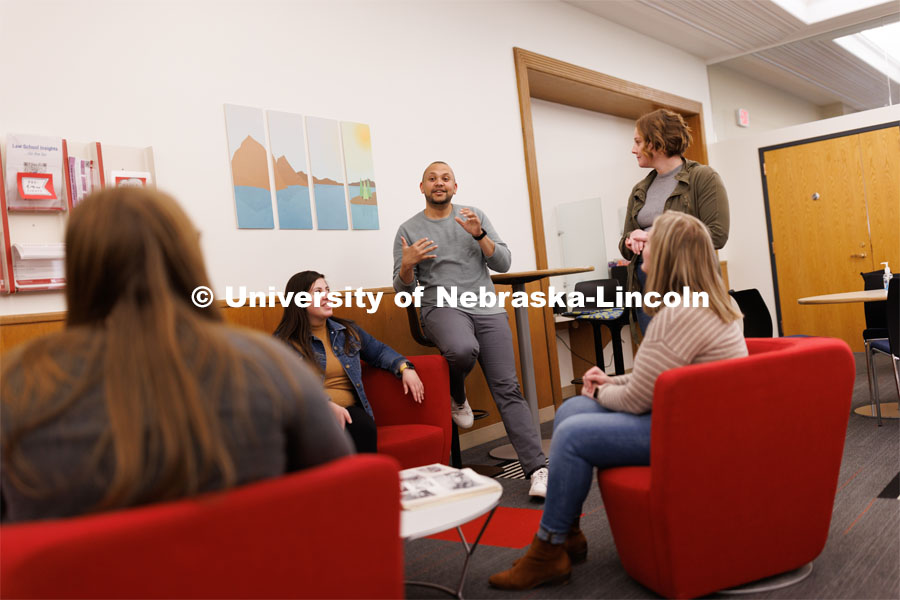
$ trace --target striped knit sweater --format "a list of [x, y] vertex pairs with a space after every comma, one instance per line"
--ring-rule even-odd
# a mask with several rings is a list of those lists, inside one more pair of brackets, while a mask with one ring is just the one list
[[726, 324], [720, 320], [710, 308], [664, 307], [655, 316], [635, 357], [632, 373], [610, 378], [611, 382], [600, 386], [596, 391], [597, 401], [604, 407], [614, 411], [641, 414], [651, 411], [655, 382], [659, 375], [667, 370], [686, 365], [747, 356], [748, 352], [743, 335], [742, 319]]

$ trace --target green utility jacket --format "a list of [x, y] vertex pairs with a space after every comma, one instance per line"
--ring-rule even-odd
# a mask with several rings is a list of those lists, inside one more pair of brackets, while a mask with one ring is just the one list
[[[666, 201], [663, 211], [674, 210], [687, 213], [703, 221], [709, 229], [715, 249], [721, 249], [727, 242], [730, 224], [727, 194], [721, 178], [715, 170], [710, 167], [688, 159], [683, 159], [683, 168], [674, 176], [678, 183]], [[645, 203], [647, 190], [658, 173], [654, 169], [642, 180], [635, 185], [629, 197], [623, 235], [620, 241], [619, 248], [623, 257], [632, 261], [628, 268], [629, 291], [640, 290], [633, 260], [635, 254], [625, 246], [625, 240], [634, 229], [638, 229], [637, 216]]]

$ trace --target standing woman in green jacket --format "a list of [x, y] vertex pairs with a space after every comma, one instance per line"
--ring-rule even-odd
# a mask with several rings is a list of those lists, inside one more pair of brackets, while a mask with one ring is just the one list
[[[646, 177], [635, 185], [629, 197], [623, 234], [619, 247], [623, 257], [631, 261], [628, 268], [629, 291], [643, 291], [646, 276], [641, 268], [643, 248], [648, 238], [654, 219], [665, 211], [673, 210], [689, 214], [701, 220], [709, 229], [716, 251], [724, 246], [729, 234], [729, 206], [724, 184], [716, 171], [710, 167], [685, 158], [684, 153], [692, 141], [690, 130], [681, 115], [665, 109], [658, 109], [639, 118], [636, 122], [632, 152], [636, 157], [640, 167], [653, 169]], [[638, 321], [643, 333], [651, 319], [642, 309], [638, 309]]]

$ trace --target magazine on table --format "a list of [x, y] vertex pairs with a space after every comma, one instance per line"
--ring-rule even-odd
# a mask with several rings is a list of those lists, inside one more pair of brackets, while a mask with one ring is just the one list
[[404, 470], [400, 472], [401, 499], [402, 508], [407, 510], [425, 507], [443, 502], [486, 493], [502, 489], [499, 483], [492, 479], [478, 474], [471, 469], [458, 469], [441, 464], [433, 464]]

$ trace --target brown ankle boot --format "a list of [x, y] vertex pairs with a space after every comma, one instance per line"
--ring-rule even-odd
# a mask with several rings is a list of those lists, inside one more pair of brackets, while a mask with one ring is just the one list
[[587, 541], [580, 527], [580, 516], [574, 522], [569, 531], [565, 542], [564, 547], [570, 559], [572, 564], [578, 564], [586, 561], [587, 549]]
[[[586, 561], [587, 549], [587, 541], [585, 536], [580, 528], [580, 519], [576, 519], [569, 531], [563, 546], [570, 559], [571, 565], [579, 564]], [[514, 566], [525, 557], [521, 557], [513, 562]]]
[[562, 544], [551, 544], [540, 539], [535, 535], [529, 550], [511, 569], [492, 575], [489, 580], [492, 586], [503, 589], [523, 590], [530, 589], [545, 584], [558, 584], [567, 582], [571, 573], [571, 561]]

